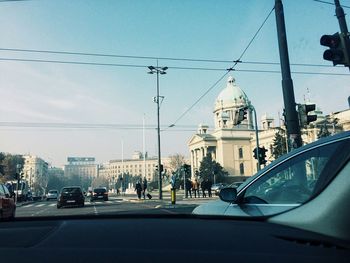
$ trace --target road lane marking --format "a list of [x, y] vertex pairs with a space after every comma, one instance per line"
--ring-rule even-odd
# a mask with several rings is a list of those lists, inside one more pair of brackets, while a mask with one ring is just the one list
[[41, 207], [47, 205], [45, 204], [38, 204], [40, 205], [36, 205], [36, 207]]
[[95, 205], [94, 206], [94, 214], [97, 215], [98, 215], [98, 212]]
[[49, 205], [50, 206], [52, 206], [50, 207], [57, 205], [54, 203]]
[[34, 206], [34, 204], [31, 204], [23, 206], [20, 208], [25, 208]]

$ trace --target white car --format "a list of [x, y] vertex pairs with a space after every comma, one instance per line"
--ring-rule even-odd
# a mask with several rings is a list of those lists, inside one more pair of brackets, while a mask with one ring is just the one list
[[[193, 210], [193, 214], [204, 215], [221, 215], [250, 217], [275, 215], [313, 202], [327, 193], [329, 199], [343, 198], [349, 190], [350, 186], [350, 182], [348, 178], [340, 177], [349, 166], [350, 150], [350, 131], [321, 139], [291, 152], [278, 159], [249, 179], [237, 188], [231, 187], [222, 189], [219, 195], [221, 200], [204, 204], [197, 207]], [[331, 192], [325, 191], [338, 180], [343, 180], [343, 183], [337, 185], [336, 191]], [[322, 208], [326, 209], [329, 202], [324, 204]]]
[[57, 200], [59, 195], [59, 194], [58, 190], [49, 190], [49, 191], [46, 197], [46, 200]]

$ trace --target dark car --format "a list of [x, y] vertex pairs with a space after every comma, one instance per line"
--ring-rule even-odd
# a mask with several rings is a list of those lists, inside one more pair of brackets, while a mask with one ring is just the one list
[[13, 198], [12, 198], [10, 193], [8, 189], [5, 185], [1, 184], [0, 185], [0, 220], [9, 219], [14, 219], [15, 215], [16, 207], [16, 205]]
[[109, 201], [108, 200], [108, 191], [103, 187], [99, 187], [101, 188], [97, 188], [93, 189], [90, 199], [91, 202], [97, 200]]
[[83, 207], [84, 205], [85, 198], [84, 197], [82, 189], [80, 187], [72, 186], [70, 187], [66, 187], [62, 188], [60, 195], [57, 202], [57, 208], [60, 208], [66, 206], [76, 206]]

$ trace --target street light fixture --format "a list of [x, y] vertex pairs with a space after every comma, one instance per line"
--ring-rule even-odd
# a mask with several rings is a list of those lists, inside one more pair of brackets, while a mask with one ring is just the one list
[[157, 129], [158, 149], [158, 176], [159, 181], [158, 185], [159, 191], [159, 198], [161, 201], [162, 197], [162, 177], [161, 162], [161, 158], [160, 139], [160, 102], [159, 98], [162, 96], [159, 96], [159, 74], [163, 75], [166, 74], [166, 69], [167, 71], [168, 67], [149, 66], [148, 69], [151, 70], [147, 73], [150, 74], [157, 74], [157, 95], [155, 101], [157, 104]]

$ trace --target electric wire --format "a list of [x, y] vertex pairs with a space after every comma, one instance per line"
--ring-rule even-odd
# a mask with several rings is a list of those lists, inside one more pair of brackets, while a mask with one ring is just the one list
[[[319, 0], [313, 0], [313, 1], [325, 4], [333, 5], [334, 7], [335, 4], [330, 2]], [[345, 8], [350, 8], [350, 6], [346, 6], [341, 4], [342, 7]]]
[[[79, 65], [98, 66], [122, 67], [139, 68], [148, 68], [148, 65], [132, 64], [103, 63], [97, 62], [72, 61], [55, 60], [37, 59], [10, 58], [6, 58], [0, 57], [0, 61], [26, 62], [42, 63], [65, 64]], [[180, 70], [188, 70], [211, 71], [230, 71], [260, 73], [280, 73], [280, 70], [274, 70], [244, 69], [238, 70], [233, 67], [229, 68], [220, 68], [198, 67], [188, 67], [172, 66], [168, 66], [169, 69]], [[349, 74], [343, 73], [321, 72], [297, 71], [290, 72], [295, 74], [318, 75], [327, 75], [350, 76]], [[238, 63], [255, 64], [263, 64], [278, 65], [278, 63], [253, 62], [249, 62], [237, 61], [236, 66]], [[296, 64], [299, 65], [306, 65], [304, 64]], [[341, 68], [340, 66], [336, 68]], [[211, 89], [215, 87], [214, 85]]]
[[[274, 62], [252, 61], [241, 61], [213, 59], [184, 58], [166, 57], [145, 56], [127, 55], [96, 53], [77, 52], [65, 51], [42, 50], [32, 49], [28, 49], [6, 48], [0, 48], [0, 51], [20, 52], [25, 53], [36, 53], [51, 54], [68, 55], [81, 56], [104, 57], [120, 58], [135, 59], [141, 59], [164, 60], [173, 61], [194, 62], [217, 63], [233, 63], [235, 62], [243, 64], [271, 65], [280, 65], [280, 62]], [[335, 67], [331, 65], [319, 64], [296, 63], [289, 63], [293, 66], [316, 67], [328, 67], [332, 68]]]
[[202, 99], [204, 97], [227, 75], [230, 71], [234, 70], [235, 66], [237, 65], [248, 49], [266, 22], [272, 13], [274, 9], [274, 7], [273, 7], [256, 32], [248, 43], [246, 47], [241, 54], [237, 60], [235, 61], [233, 66], [227, 70], [227, 72], [221, 76], [218, 80], [214, 82], [215, 83], [208, 88], [194, 103], [177, 118], [168, 128], [173, 128], [181, 119], [199, 103]]

